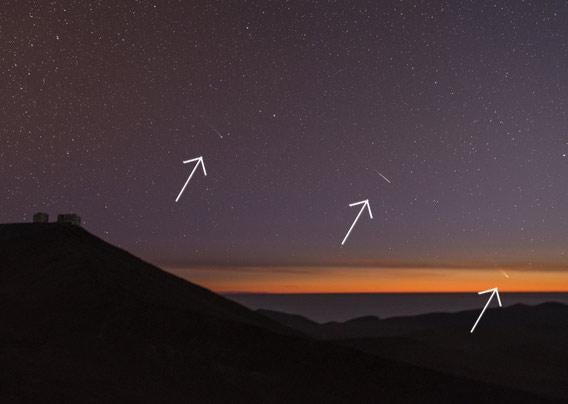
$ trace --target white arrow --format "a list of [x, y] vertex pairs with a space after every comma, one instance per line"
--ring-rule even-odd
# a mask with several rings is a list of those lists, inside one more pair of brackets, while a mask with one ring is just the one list
[[365, 200], [349, 204], [350, 208], [351, 207], [358, 205], [363, 205], [361, 209], [355, 219], [340, 245], [344, 245], [358, 220], [365, 208], [367, 208], [369, 213], [370, 218], [373, 219], [373, 217], [368, 199]]
[[495, 294], [496, 296], [498, 301], [499, 307], [502, 307], [502, 304], [500, 298], [499, 292], [497, 287], [490, 289], [484, 291], [478, 292], [478, 295], [486, 294], [487, 293], [492, 292], [492, 293], [486, 304], [472, 328], [470, 332], [471, 334], [474, 331], [481, 318], [486, 310], [492, 299]]
[[175, 201], [176, 203], [179, 200], [185, 189], [189, 183], [192, 177], [200, 164], [201, 164], [203, 171], [205, 176], [207, 176], [203, 158], [201, 155], [200, 157], [187, 160], [183, 161], [183, 164], [191, 163], [192, 162], [197, 161], [197, 162], [190, 174], [188, 178], [177, 197]]

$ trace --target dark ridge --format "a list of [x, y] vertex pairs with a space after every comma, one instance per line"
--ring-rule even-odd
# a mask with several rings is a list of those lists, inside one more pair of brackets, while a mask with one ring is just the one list
[[[60, 287], [68, 277], [76, 277], [80, 274], [104, 285], [111, 290], [119, 288], [121, 293], [127, 293], [155, 304], [159, 304], [179, 309], [188, 309], [221, 318], [244, 322], [286, 333], [293, 332], [275, 322], [254, 314], [243, 306], [203, 288], [163, 271], [119, 248], [109, 244], [78, 226], [53, 223], [45, 224], [0, 224], [0, 238], [8, 256], [0, 252], [0, 256], [6, 264], [0, 273], [0, 277], [11, 276], [13, 281], [20, 279], [22, 288], [30, 287], [26, 276], [30, 277], [30, 282], [47, 274], [33, 273], [37, 270], [47, 271], [52, 279], [57, 276], [60, 285], [46, 283], [42, 287], [42, 292], [48, 287]], [[18, 264], [22, 256], [28, 257], [28, 272], [11, 264]]]
[[352, 324], [354, 325], [359, 324], [363, 324], [374, 323], [381, 320], [380, 319], [380, 318], [376, 316], [360, 316], [362, 317], [357, 317], [346, 321], [345, 323], [348, 324]]
[[562, 309], [567, 307], [568, 305], [564, 304], [566, 303], [556, 302], [544, 302], [533, 307], [536, 307], [544, 309]]
[[[356, 338], [409, 334], [416, 332], [423, 332], [440, 327], [447, 329], [448, 324], [452, 324], [452, 329], [465, 327], [479, 315], [481, 308], [476, 310], [468, 310], [452, 313], [443, 312], [423, 314], [412, 316], [393, 317], [385, 319], [373, 316], [364, 316], [341, 322], [334, 322], [318, 323], [300, 315], [260, 309], [257, 312], [288, 326], [299, 330], [313, 337], [324, 339], [333, 339]], [[514, 327], [523, 327], [526, 323], [541, 324], [548, 327], [553, 326], [543, 314], [555, 314], [568, 311], [568, 305], [557, 302], [547, 302], [536, 305], [516, 304], [500, 308], [489, 308], [486, 313], [491, 313], [491, 322], [497, 315], [502, 323]], [[562, 320], [559, 324], [565, 324]], [[303, 324], [307, 328], [302, 328]]]
[[247, 402], [456, 402], [535, 401], [541, 398], [518, 389], [513, 389], [379, 357], [351, 348], [314, 340], [198, 286], [175, 277], [90, 234], [80, 227], [68, 225], [18, 225], [0, 225], [0, 343], [0, 402]]
[[[307, 327], [305, 319], [297, 318], [292, 321], [283, 321], [288, 327], [294, 327], [315, 338], [327, 340], [377, 356], [446, 372], [486, 382], [495, 382], [508, 387], [522, 389], [557, 400], [568, 401], [568, 327], [568, 305], [555, 302], [534, 305], [516, 304], [508, 307], [487, 309], [473, 335], [470, 330], [482, 309], [450, 313], [436, 313], [414, 316], [391, 318], [383, 320], [351, 321], [319, 324], [312, 322]], [[264, 313], [277, 321], [287, 318], [284, 314]]]

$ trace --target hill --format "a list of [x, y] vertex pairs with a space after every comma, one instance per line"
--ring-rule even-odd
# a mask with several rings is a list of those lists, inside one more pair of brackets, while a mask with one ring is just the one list
[[51, 224], [35, 225], [0, 225], [0, 307], [2, 351], [0, 355], [0, 401], [5, 402], [41, 401], [74, 402], [344, 402], [362, 401], [401, 402], [422, 402], [539, 401], [539, 397], [521, 391], [382, 358], [346, 347], [315, 340], [200, 287], [175, 277], [111, 245], [75, 226]]
[[498, 383], [503, 386], [527, 390], [554, 399], [568, 401], [568, 306], [558, 303], [547, 303], [536, 306], [516, 305], [508, 307], [488, 310], [473, 335], [469, 331], [480, 311], [467, 311], [456, 313], [438, 313], [407, 317], [391, 318], [382, 320], [375, 317], [366, 317], [344, 322], [332, 322], [320, 324], [300, 316], [263, 310], [258, 312], [287, 326], [295, 328], [316, 338], [327, 340], [368, 353], [402, 362], [491, 383]]

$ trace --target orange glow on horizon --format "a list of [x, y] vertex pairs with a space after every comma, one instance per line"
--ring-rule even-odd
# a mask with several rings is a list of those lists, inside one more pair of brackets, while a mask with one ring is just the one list
[[432, 292], [475, 292], [498, 286], [503, 292], [568, 292], [568, 270], [537, 268], [445, 268], [411, 268], [311, 267], [219, 267], [171, 268], [167, 270], [173, 274], [220, 293], [240, 292], [247, 293], [409, 293]]

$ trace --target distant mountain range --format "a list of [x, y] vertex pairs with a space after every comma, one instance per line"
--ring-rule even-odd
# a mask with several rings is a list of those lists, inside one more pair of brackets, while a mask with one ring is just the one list
[[[565, 307], [544, 306], [540, 315], [550, 314], [548, 321], [528, 321], [525, 327], [512, 328], [491, 310], [475, 337], [467, 335], [466, 315], [394, 320], [360, 319], [343, 324], [319, 325], [308, 320], [276, 313], [255, 312], [200, 287], [169, 274], [101, 240], [79, 227], [61, 224], [0, 224], [0, 402], [225, 402], [229, 403], [282, 402], [438, 402], [541, 402], [566, 397], [555, 390], [534, 389], [531, 385], [506, 383], [498, 378], [480, 378], [474, 371], [458, 372], [452, 366], [464, 356], [463, 363], [470, 366], [478, 352], [488, 353], [477, 358], [482, 362], [490, 359], [497, 364], [504, 358], [513, 362], [503, 364], [522, 379], [533, 371], [518, 366], [541, 352], [547, 367], [557, 363], [556, 376], [566, 369], [566, 326]], [[516, 341], [526, 341], [521, 347], [513, 344], [516, 331]], [[381, 324], [390, 324], [381, 335]], [[528, 312], [526, 308], [511, 308], [518, 311]], [[522, 335], [531, 335], [532, 344]], [[559, 329], [563, 334], [550, 334]]]
[[389, 359], [449, 373], [481, 381], [529, 391], [549, 398], [568, 401], [568, 306], [560, 303], [547, 303], [534, 306], [516, 305], [505, 308], [488, 309], [473, 335], [469, 331], [480, 311], [465, 311], [457, 313], [438, 313], [407, 317], [391, 318], [382, 320], [376, 317], [363, 317], [344, 322], [331, 322], [320, 324], [297, 315], [258, 309], [258, 313], [318, 339], [332, 341], [337, 344]]

